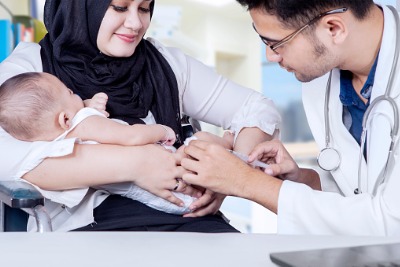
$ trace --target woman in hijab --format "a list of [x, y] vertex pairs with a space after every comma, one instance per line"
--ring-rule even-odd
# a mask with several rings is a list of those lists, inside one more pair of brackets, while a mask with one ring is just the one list
[[[122, 119], [130, 124], [141, 123], [158, 123], [170, 126], [177, 135], [176, 147], [182, 144], [183, 133], [181, 125], [181, 118], [183, 113], [196, 119], [217, 125], [235, 132], [235, 149], [246, 154], [258, 143], [272, 138], [278, 127], [280, 118], [271, 101], [255, 91], [240, 86], [218, 75], [211, 69], [176, 49], [165, 47], [154, 39], [143, 39], [144, 35], [149, 26], [154, 7], [155, 0], [46, 0], [44, 18], [48, 33], [39, 44], [20, 43], [14, 51], [0, 66], [0, 84], [10, 77], [28, 71], [47, 72], [55, 75], [84, 100], [99, 92], [105, 92], [108, 96], [107, 110], [112, 118]], [[23, 180], [35, 185], [48, 200], [46, 204], [55, 231], [88, 230], [127, 230], [221, 232], [232, 232], [237, 231], [225, 221], [218, 211], [225, 196], [206, 190], [192, 206], [193, 212], [182, 217], [154, 210], [136, 201], [89, 188], [101, 184], [132, 182], [145, 189], [178, 205], [182, 202], [172, 194], [172, 190], [182, 191], [189, 194], [196, 191], [189, 186], [183, 186], [179, 179], [185, 171], [180, 165], [181, 158], [178, 154], [170, 153], [158, 145], [127, 147], [108, 145], [81, 145], [70, 139], [54, 142], [24, 142], [14, 139], [0, 128], [0, 180]], [[34, 221], [30, 218], [28, 229], [33, 229]]]

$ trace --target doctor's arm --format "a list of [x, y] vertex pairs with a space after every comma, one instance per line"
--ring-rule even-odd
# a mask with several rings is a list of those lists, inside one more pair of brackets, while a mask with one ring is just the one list
[[266, 174], [263, 172], [250, 166], [220, 146], [202, 141], [197, 140], [192, 142], [185, 148], [185, 152], [192, 158], [184, 158], [182, 161], [182, 166], [189, 171], [183, 175], [184, 181], [190, 184], [201, 186], [222, 194], [245, 198], [258, 203], [275, 213], [277, 213], [279, 192], [283, 181]]

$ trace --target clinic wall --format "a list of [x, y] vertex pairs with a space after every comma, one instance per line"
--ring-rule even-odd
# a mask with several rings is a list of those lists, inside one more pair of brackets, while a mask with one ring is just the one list
[[[157, 0], [157, 8], [162, 6], [177, 7], [181, 8], [179, 25], [175, 25], [170, 31], [170, 38], [157, 38], [168, 45], [172, 45], [181, 48], [183, 51], [210, 66], [214, 67], [217, 72], [244, 86], [260, 91], [262, 82], [261, 76], [260, 53], [259, 49], [254, 49], [260, 46], [258, 38], [253, 32], [251, 25], [251, 18], [247, 13], [238, 3], [234, 2], [223, 7], [219, 8], [193, 3], [188, 0]], [[157, 20], [157, 9], [153, 20]], [[152, 35], [151, 28], [148, 32], [150, 37]]]
[[[7, 6], [14, 15], [28, 15], [29, 13], [29, 4], [28, 0], [1, 0], [2, 3], [6, 6]], [[3, 19], [10, 19], [10, 18], [7, 12], [1, 7], [0, 8], [0, 18]]]

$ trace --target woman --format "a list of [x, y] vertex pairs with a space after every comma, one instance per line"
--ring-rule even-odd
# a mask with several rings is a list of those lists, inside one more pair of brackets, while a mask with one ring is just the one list
[[[212, 70], [177, 50], [164, 47], [154, 40], [142, 39], [149, 26], [154, 4], [152, 0], [75, 0], [71, 1], [47, 0], [45, 7], [45, 23], [49, 32], [39, 44], [20, 44], [11, 56], [0, 65], [0, 83], [11, 76], [28, 71], [44, 71], [55, 75], [77, 94], [86, 100], [102, 90], [109, 95], [107, 110], [111, 117], [121, 119], [130, 123], [158, 123], [168, 125], [177, 133], [178, 146], [182, 140], [180, 120], [182, 114], [236, 131], [235, 149], [247, 154], [257, 143], [272, 137], [278, 126], [280, 118], [272, 103], [260, 94], [239, 86], [215, 74]], [[191, 207], [195, 211], [182, 217], [153, 210], [135, 201], [117, 196], [109, 196], [106, 192], [84, 189], [90, 186], [130, 181], [145, 189], [178, 205], [181, 203], [171, 192], [185, 171], [180, 165], [180, 155], [169, 153], [157, 145], [126, 147], [107, 145], [74, 145], [74, 140], [46, 143], [41, 142], [25, 143], [14, 139], [1, 129], [0, 134], [1, 158], [0, 175], [1, 179], [23, 179], [39, 187], [45, 196], [53, 201], [46, 202], [56, 231], [85, 230], [162, 230], [212, 232], [226, 232], [235, 231], [217, 213], [224, 197], [207, 190]], [[178, 191], [185, 187], [179, 186]]]

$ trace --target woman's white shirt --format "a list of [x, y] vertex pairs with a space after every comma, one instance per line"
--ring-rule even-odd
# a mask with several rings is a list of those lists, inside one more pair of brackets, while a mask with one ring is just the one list
[[[222, 77], [206, 66], [196, 60], [185, 55], [178, 49], [165, 47], [153, 39], [149, 39], [167, 60], [175, 74], [178, 84], [181, 108], [182, 112], [196, 119], [229, 129], [239, 133], [243, 127], [257, 127], [268, 134], [273, 135], [279, 127], [280, 116], [271, 100], [252, 90], [238, 85]], [[73, 138], [54, 142], [25, 142], [16, 140], [0, 128], [0, 180], [20, 180], [22, 176], [40, 164], [45, 158], [64, 156], [72, 153], [75, 141]], [[58, 191], [48, 191], [39, 189], [43, 195], [52, 201], [46, 201], [46, 206], [52, 218], [53, 227], [54, 231], [67, 231], [87, 225], [93, 222], [93, 209], [99, 205], [109, 194], [104, 191], [91, 189], [86, 193], [87, 189], [81, 189]], [[33, 43], [20, 43], [9, 57], [0, 64], [0, 84], [10, 77], [26, 72], [42, 72], [42, 66], [40, 54], [40, 45]], [[33, 230], [35, 223], [31, 217], [27, 229]], [[154, 122], [154, 117], [150, 113], [145, 122], [149, 123]]]

